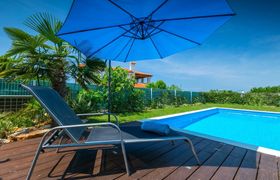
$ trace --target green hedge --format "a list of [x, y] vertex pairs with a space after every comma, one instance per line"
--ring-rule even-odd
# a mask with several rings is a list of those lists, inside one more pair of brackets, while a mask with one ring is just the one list
[[246, 104], [250, 105], [267, 106], [280, 106], [280, 93], [254, 93], [250, 92], [242, 94], [237, 92], [231, 91], [230, 91], [211, 90], [211, 91], [203, 93], [201, 102], [208, 103], [212, 103], [227, 104], [225, 103], [234, 104]]

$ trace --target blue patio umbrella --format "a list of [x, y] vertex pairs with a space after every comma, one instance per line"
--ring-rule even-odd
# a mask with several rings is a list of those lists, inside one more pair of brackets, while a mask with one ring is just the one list
[[111, 65], [111, 61], [122, 61], [122, 62], [143, 60], [160, 59], [201, 44], [207, 37], [234, 15], [235, 15], [226, 0], [74, 0], [68, 15], [62, 27], [57, 35], [81, 51], [87, 57], [96, 57], [109, 60], [109, 68]]

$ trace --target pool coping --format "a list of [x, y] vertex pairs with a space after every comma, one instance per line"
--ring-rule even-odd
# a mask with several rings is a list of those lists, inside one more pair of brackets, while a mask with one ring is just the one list
[[[212, 140], [228, 144], [243, 148], [244, 148], [258, 152], [275, 156], [280, 157], [280, 151], [272, 149], [259, 146], [256, 146], [242, 143], [231, 140], [226, 139], [218, 137], [200, 133], [195, 132], [187, 130], [184, 130], [176, 128], [171, 128], [174, 130], [179, 132], [196, 136]], [[190, 114], [207, 111], [209, 110], [218, 109], [238, 110], [252, 112], [259, 112], [268, 113], [279, 114], [280, 116], [280, 112], [266, 111], [257, 110], [241, 109], [233, 108], [215, 107], [210, 107], [212, 108], [207, 108], [203, 109], [190, 111], [186, 112], [173, 114], [169, 115], [155, 117], [141, 120], [139, 121], [154, 120], [159, 120], [167, 118], [173, 117]]]

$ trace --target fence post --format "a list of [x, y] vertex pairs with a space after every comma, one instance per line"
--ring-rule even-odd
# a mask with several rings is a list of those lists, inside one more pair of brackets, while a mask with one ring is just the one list
[[191, 90], [190, 92], [190, 101], [191, 105], [193, 102], [192, 97], [193, 99], [193, 95]]
[[150, 88], [150, 95], [151, 101], [153, 98], [153, 90], [154, 89]]

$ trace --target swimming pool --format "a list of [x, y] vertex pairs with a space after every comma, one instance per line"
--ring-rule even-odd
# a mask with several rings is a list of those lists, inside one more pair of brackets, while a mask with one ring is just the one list
[[168, 124], [173, 129], [191, 134], [218, 141], [227, 143], [246, 148], [273, 155], [280, 156], [280, 113], [266, 112], [259, 111], [241, 110], [221, 108], [211, 108], [209, 109], [179, 114], [175, 115], [156, 118], [158, 123]]

